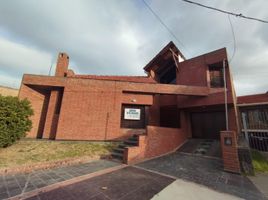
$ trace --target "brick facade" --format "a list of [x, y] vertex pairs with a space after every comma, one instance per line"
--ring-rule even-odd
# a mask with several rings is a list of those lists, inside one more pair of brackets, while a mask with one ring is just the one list
[[[211, 110], [224, 111], [224, 88], [212, 88], [210, 84], [209, 66], [214, 64], [222, 68], [223, 62], [226, 62], [226, 74], [228, 101], [229, 124], [232, 130], [237, 131], [235, 94], [233, 88], [227, 58], [226, 49], [222, 49], [187, 60], [185, 58], [171, 41], [144, 69], [148, 76], [112, 76], [78, 75], [68, 68], [69, 56], [65, 53], [59, 53], [55, 76], [24, 75], [19, 95], [20, 98], [29, 98], [35, 112], [32, 118], [33, 127], [26, 137], [37, 138], [43, 138], [61, 140], [123, 140], [134, 134], [144, 134], [139, 136], [140, 146], [127, 149], [126, 162], [135, 162], [139, 159], [144, 159], [175, 150], [179, 146], [188, 138], [192, 137], [191, 122], [191, 113], [195, 111], [204, 112]], [[120, 127], [122, 108], [123, 104], [146, 106], [146, 124], [145, 129], [125, 128]], [[168, 106], [176, 108], [180, 115], [179, 128], [169, 127], [161, 127], [161, 112], [165, 109], [165, 116], [168, 116]], [[179, 55], [182, 60], [175, 65], [175, 61], [170, 49]]]

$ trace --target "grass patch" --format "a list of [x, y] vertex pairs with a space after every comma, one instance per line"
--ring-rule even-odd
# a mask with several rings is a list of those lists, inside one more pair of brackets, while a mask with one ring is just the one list
[[30, 165], [35, 163], [39, 163], [53, 161], [57, 161], [66, 159], [71, 158], [82, 158], [80, 157], [96, 158], [102, 156], [108, 155], [111, 151], [117, 144], [112, 142], [93, 142], [61, 141], [57, 141], [35, 140], [21, 140], [9, 147], [5, 148], [0, 148], [0, 168], [5, 168], [16, 167], [20, 165]]
[[264, 172], [268, 173], [268, 160], [259, 152], [255, 150], [250, 151], [252, 152], [252, 156], [253, 164], [255, 171], [256, 172]]

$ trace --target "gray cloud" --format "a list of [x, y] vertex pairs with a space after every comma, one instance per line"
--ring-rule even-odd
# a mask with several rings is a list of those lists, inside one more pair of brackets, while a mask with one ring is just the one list
[[[0, 2], [0, 45], [0, 72], [0, 84], [19, 85], [19, 80], [23, 73], [29, 73], [48, 74], [51, 60], [55, 61], [58, 51], [66, 51], [71, 56], [71, 66], [77, 73], [100, 74], [115, 74], [138, 75], [143, 74], [143, 66], [167, 43], [172, 39], [188, 58], [202, 54], [226, 46], [230, 58], [233, 51], [233, 39], [228, 19], [226, 15], [191, 5], [178, 0], [163, 1], [161, 0], [147, 1], [183, 43], [185, 48], [173, 38], [148, 10], [141, 1], [92, 0], [88, 1], [84, 0], [60, 0], [56, 1], [52, 0], [41, 1], [29, 0], [11, 0]], [[237, 18], [231, 17], [236, 37], [237, 52], [231, 64], [236, 90], [238, 95], [268, 91], [268, 86], [265, 76], [268, 72], [268, 52], [267, 43], [268, 25]], [[234, 2], [230, 0], [212, 2], [207, 0], [201, 2], [206, 4], [246, 15], [262, 18], [268, 20], [268, 14], [266, 10], [268, 2], [264, 0], [238, 0]]]

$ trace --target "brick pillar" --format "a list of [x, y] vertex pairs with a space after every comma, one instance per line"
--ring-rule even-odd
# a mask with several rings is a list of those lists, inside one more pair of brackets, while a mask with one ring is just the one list
[[69, 56], [65, 53], [59, 53], [57, 63], [56, 69], [55, 76], [60, 76], [62, 77], [67, 76], [69, 61]]
[[221, 143], [222, 155], [224, 166], [224, 170], [227, 171], [235, 173], [240, 173], [240, 166], [238, 154], [237, 141], [236, 133], [233, 131], [221, 131]]
[[59, 91], [55, 90], [52, 90], [51, 92], [49, 101], [47, 114], [46, 119], [43, 135], [43, 138], [49, 139], [51, 135], [51, 134], [56, 134], [52, 132], [56, 130], [52, 130], [55, 129], [53, 123], [55, 119], [55, 115], [54, 117], [57, 101], [58, 101]]

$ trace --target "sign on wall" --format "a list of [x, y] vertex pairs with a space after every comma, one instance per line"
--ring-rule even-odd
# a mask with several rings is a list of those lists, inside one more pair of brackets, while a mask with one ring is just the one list
[[129, 108], [125, 108], [124, 113], [124, 119], [131, 120], [140, 120], [141, 109]]

